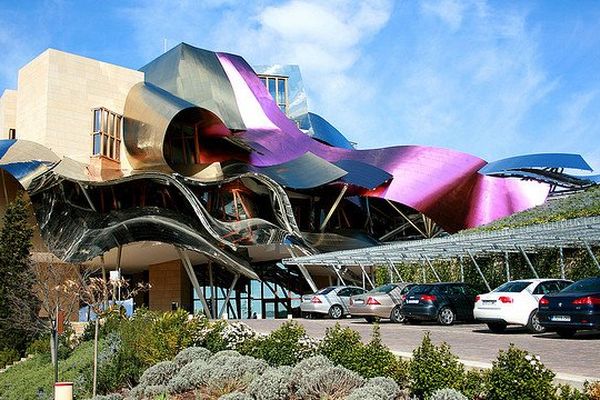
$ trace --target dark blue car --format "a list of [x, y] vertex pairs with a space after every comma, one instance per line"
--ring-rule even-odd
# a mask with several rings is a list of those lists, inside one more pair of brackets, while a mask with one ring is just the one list
[[546, 330], [557, 332], [561, 337], [568, 338], [573, 336], [577, 330], [587, 330], [600, 329], [600, 277], [581, 280], [570, 285], [558, 293], [544, 296], [539, 303], [538, 317], [541, 324]]

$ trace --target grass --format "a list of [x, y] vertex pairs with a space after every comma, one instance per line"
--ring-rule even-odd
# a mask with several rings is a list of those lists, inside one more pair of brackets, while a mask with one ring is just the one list
[[[11, 368], [0, 375], [0, 400], [22, 400], [53, 399], [53, 370], [49, 355], [43, 354], [34, 357]], [[75, 382], [75, 392], [78, 396], [75, 398], [84, 398], [91, 397], [84, 387], [85, 379], [90, 376], [93, 354], [93, 342], [84, 342], [74, 350], [67, 359], [59, 361], [59, 381]]]

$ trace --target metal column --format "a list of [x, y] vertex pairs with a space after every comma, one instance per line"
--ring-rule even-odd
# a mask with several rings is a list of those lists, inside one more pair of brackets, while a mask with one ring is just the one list
[[438, 274], [430, 260], [428, 256], [425, 256], [426, 261], [429, 266], [433, 272], [438, 282], [441, 282], [441, 280]]
[[584, 241], [584, 244], [588, 253], [592, 259], [597, 268], [600, 269], [600, 264], [598, 260], [595, 256], [593, 252], [588, 243]]
[[204, 296], [204, 294], [200, 286], [195, 273], [192, 265], [187, 253], [178, 247], [175, 247], [181, 260], [185, 271], [186, 271], [194, 289], [199, 297], [202, 304], [205, 315], [209, 318], [211, 317], [208, 304]]
[[473, 255], [470, 250], [467, 250], [467, 252], [471, 259], [479, 274], [484, 282], [485, 285], [489, 292], [490, 290], [491, 292], [491, 288], [487, 280], [481, 270]]
[[507, 282], [511, 280], [510, 268], [509, 261], [509, 253], [505, 251], [504, 256], [505, 270], [506, 274], [506, 278]]
[[365, 289], [365, 276], [372, 288], [375, 288], [375, 286], [373, 282], [369, 276], [368, 275], [363, 265], [362, 264], [358, 264], [361, 269], [363, 277], [363, 289]]
[[238, 280], [240, 275], [239, 274], [235, 274], [234, 278], [230, 287], [226, 295], [224, 303], [219, 313], [219, 317], [220, 319], [223, 315], [229, 304], [230, 297], [233, 290]]
[[566, 279], [565, 269], [564, 258], [563, 249], [561, 246], [559, 249], [559, 258], [561, 277], [562, 279]]
[[212, 262], [210, 259], [208, 262], [209, 281], [209, 285], [211, 288], [211, 312], [212, 318], [216, 318], [217, 311], [216, 308], [217, 308], [216, 301], [217, 303], [216, 294], [216, 290], [213, 278], [213, 273]]
[[539, 276], [533, 265], [530, 260], [523, 248], [519, 246], [517, 246], [523, 256], [526, 261], [526, 262], [533, 273], [535, 277], [539, 279]]
[[315, 283], [307, 269], [303, 264], [298, 264], [298, 268], [299, 268], [305, 280], [306, 280], [310, 287], [313, 292], [319, 291], [318, 290], [317, 286]]
[[342, 199], [344, 195], [348, 188], [348, 186], [344, 185], [340, 193], [334, 202], [331, 208], [322, 223], [320, 227], [320, 231], [323, 232], [326, 226]]

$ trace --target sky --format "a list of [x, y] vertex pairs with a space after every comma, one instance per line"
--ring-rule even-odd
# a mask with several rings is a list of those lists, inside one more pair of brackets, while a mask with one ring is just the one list
[[515, 155], [539, 152], [566, 152], [582, 154], [598, 174], [600, 161], [600, 2], [593, 0], [512, 1], [458, 0], [326, 0], [239, 1], [235, 0], [151, 0], [133, 1], [0, 0], [0, 91], [16, 87], [18, 69], [49, 47], [136, 69], [141, 67], [165, 51], [181, 42], [211, 50], [239, 54], [251, 64], [299, 64], [311, 111], [322, 115], [362, 149], [415, 143], [465, 151], [490, 161]]

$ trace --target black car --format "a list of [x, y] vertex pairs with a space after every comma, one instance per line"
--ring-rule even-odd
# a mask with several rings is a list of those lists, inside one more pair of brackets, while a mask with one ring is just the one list
[[473, 310], [476, 296], [478, 292], [470, 286], [464, 283], [455, 282], [453, 283], [439, 283], [418, 285], [412, 288], [405, 297], [403, 305], [401, 309], [401, 314], [405, 317], [407, 322], [412, 323], [425, 320], [436, 320], [443, 325], [451, 325], [457, 320], [469, 321], [473, 320]]
[[541, 325], [549, 331], [555, 331], [562, 337], [568, 338], [573, 336], [577, 330], [585, 330], [600, 329], [600, 277], [581, 280], [570, 285], [558, 293], [544, 296], [539, 303], [538, 317]]

